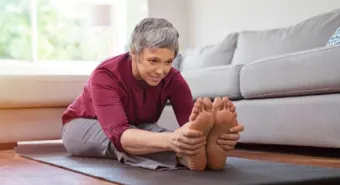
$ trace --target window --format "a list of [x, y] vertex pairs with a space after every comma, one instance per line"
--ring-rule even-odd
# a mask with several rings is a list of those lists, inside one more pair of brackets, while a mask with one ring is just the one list
[[146, 16], [147, 12], [147, 0], [1, 0], [0, 5], [0, 66], [3, 64], [14, 66], [33, 65], [53, 69], [60, 68], [60, 70], [69, 68], [73, 66], [73, 70], [85, 70], [87, 74], [93, 67], [106, 58], [126, 51], [126, 46], [131, 32], [136, 23]]
[[31, 59], [32, 43], [30, 18], [31, 16], [29, 1], [17, 0], [2, 0], [0, 6], [0, 57], [6, 59], [28, 60]]

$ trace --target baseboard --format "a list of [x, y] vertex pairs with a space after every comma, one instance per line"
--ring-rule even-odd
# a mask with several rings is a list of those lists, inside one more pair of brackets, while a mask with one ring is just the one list
[[239, 142], [235, 147], [235, 149], [238, 149], [252, 151], [259, 151], [275, 153], [286, 154], [291, 154], [309, 156], [329, 157], [330, 158], [339, 158], [340, 156], [340, 148], [315, 147], [309, 146], [288, 145], [270, 144], [249, 143], [245, 143]]
[[5, 150], [11, 150], [18, 145], [17, 142], [12, 142], [14, 143], [0, 143], [0, 151]]

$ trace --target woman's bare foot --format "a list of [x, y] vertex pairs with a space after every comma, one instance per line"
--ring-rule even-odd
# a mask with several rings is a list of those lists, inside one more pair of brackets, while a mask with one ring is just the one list
[[228, 133], [231, 127], [237, 125], [235, 108], [232, 102], [225, 97], [223, 100], [220, 98], [215, 98], [213, 103], [214, 125], [207, 139], [207, 144], [206, 148], [207, 152], [207, 168], [215, 170], [223, 169], [225, 165], [227, 156], [227, 152], [222, 148], [220, 146], [217, 142], [220, 135], [224, 133]]
[[[203, 99], [203, 101], [200, 97], [195, 103], [193, 110], [189, 119], [190, 123], [189, 127], [190, 129], [199, 130], [203, 132], [204, 136], [208, 136], [210, 131], [213, 127], [214, 121], [214, 117], [212, 111], [213, 108], [212, 103], [210, 99], [206, 98]], [[179, 158], [179, 162], [187, 167], [192, 170], [204, 170], [206, 167], [207, 163], [207, 159], [205, 146], [203, 146], [200, 150], [199, 154], [195, 156], [183, 156]]]

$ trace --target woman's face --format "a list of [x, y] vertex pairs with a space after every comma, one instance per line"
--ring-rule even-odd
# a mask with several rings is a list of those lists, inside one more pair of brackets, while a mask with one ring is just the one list
[[131, 55], [133, 60], [133, 73], [135, 77], [139, 80], [143, 79], [145, 82], [151, 86], [155, 86], [159, 84], [164, 77], [168, 74], [172, 67], [172, 63], [174, 59], [175, 53], [175, 52], [169, 49], [165, 48], [146, 48], [143, 52], [138, 55], [138, 56], [132, 53]]

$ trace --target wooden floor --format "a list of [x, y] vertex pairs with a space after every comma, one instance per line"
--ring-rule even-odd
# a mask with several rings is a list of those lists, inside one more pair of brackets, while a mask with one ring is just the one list
[[318, 148], [308, 147], [286, 146], [264, 145], [243, 145], [239, 144], [239, 147], [230, 153], [229, 156], [258, 160], [266, 161], [279, 162], [290, 164], [296, 164], [316, 166], [321, 167], [325, 167], [340, 168], [340, 149]]
[[[0, 151], [0, 184], [9, 185], [47, 185], [45, 184], [54, 185], [58, 184], [67, 185], [105, 185], [114, 184], [105, 181], [93, 178], [80, 174], [45, 164], [23, 158], [18, 156], [11, 150]], [[331, 167], [340, 168], [340, 154], [339, 150], [334, 150], [330, 149], [326, 150], [312, 149], [304, 149], [300, 152], [300, 148], [290, 148], [271, 146], [261, 147], [263, 146], [242, 146], [237, 148], [229, 154], [231, 156], [244, 158], [278, 162], [297, 164], [303, 164], [326, 167]]]
[[23, 158], [15, 155], [14, 150], [7, 150], [3, 151], [0, 151], [0, 184], [3, 185], [110, 185], [114, 184], [105, 181], [96, 179], [80, 174], [55, 167], [45, 164]]

